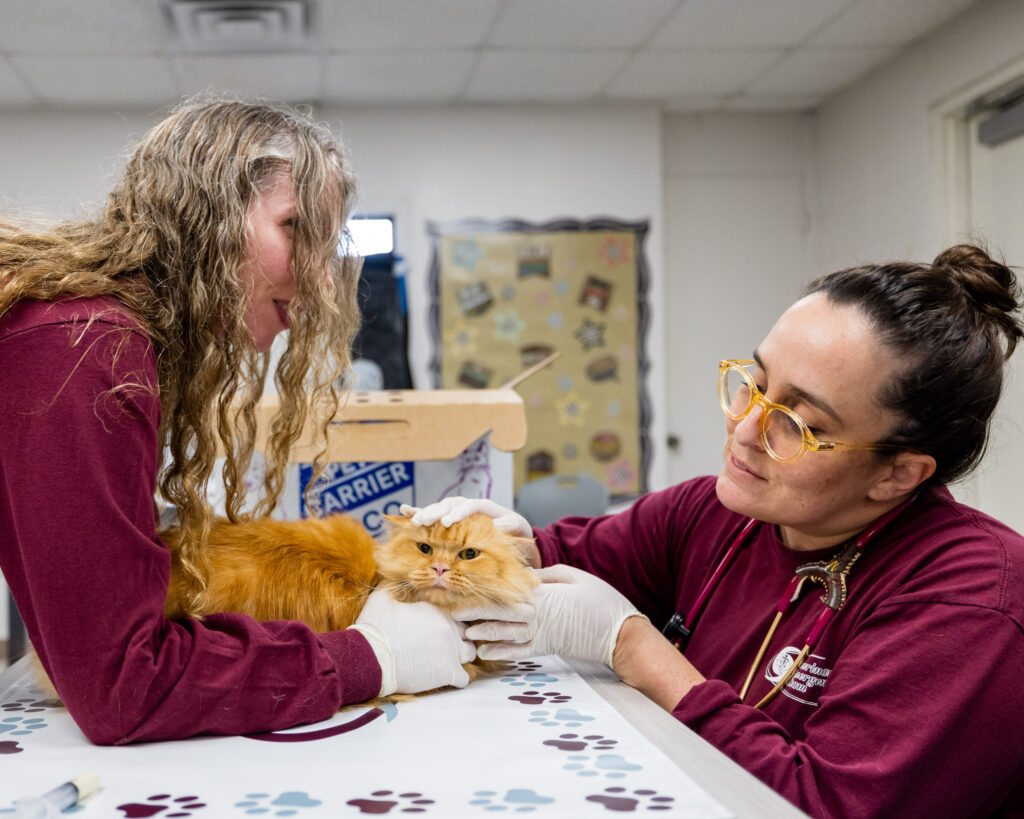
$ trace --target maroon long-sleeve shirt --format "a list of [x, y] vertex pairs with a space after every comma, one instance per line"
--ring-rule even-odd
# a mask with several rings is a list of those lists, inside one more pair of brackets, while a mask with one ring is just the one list
[[162, 615], [170, 568], [169, 550], [156, 534], [153, 507], [157, 465], [159, 410], [156, 359], [150, 342], [119, 303], [109, 298], [51, 302], [20, 302], [0, 318], [0, 566], [40, 658], [73, 718], [90, 740], [102, 744], [177, 738], [198, 734], [236, 734], [274, 730], [328, 718], [339, 706], [376, 696], [381, 684], [380, 668], [366, 639], [354, 630], [317, 634], [299, 622], [259, 622], [238, 614], [217, 614], [198, 620], [169, 621]]
[[[815, 817], [923, 817], [1024, 816], [1024, 538], [1004, 525], [953, 500], [946, 489], [926, 490], [878, 536], [851, 570], [847, 605], [827, 628], [795, 679], [762, 711], [753, 709], [804, 643], [822, 608], [822, 587], [808, 583], [799, 602], [784, 616], [744, 704], [737, 696], [791, 577], [800, 565], [829, 557], [836, 549], [798, 553], [782, 544], [775, 526], [763, 525], [731, 564], [697, 622], [685, 654], [707, 680], [690, 690], [673, 710], [676, 717], [774, 789]], [[567, 563], [597, 574], [628, 596], [660, 628], [674, 612], [687, 613], [745, 520], [717, 502], [714, 478], [701, 478], [643, 497], [619, 515], [591, 519], [568, 518], [536, 533], [544, 564]]]

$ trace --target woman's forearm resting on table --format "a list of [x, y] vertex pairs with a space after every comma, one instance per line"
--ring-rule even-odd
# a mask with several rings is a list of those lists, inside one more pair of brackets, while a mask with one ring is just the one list
[[613, 668], [623, 681], [644, 694], [662, 708], [670, 712], [691, 688], [706, 680], [697, 670], [646, 618], [634, 616], [625, 620], [619, 632], [613, 656]]

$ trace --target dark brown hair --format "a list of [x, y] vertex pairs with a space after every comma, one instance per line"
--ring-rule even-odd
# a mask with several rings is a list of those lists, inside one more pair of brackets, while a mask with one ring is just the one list
[[964, 477], [980, 462], [986, 447], [990, 419], [1001, 395], [1004, 365], [1024, 332], [1017, 313], [1022, 297], [1011, 268], [992, 259], [986, 251], [974, 245], [961, 244], [941, 252], [931, 264], [895, 263], [848, 268], [819, 278], [810, 284], [808, 293], [824, 292], [834, 304], [856, 306], [871, 320], [883, 344], [896, 353], [899, 362], [894, 377], [877, 398], [882, 406], [897, 413], [901, 420], [888, 442], [933, 456], [937, 466], [931, 481], [945, 483]]

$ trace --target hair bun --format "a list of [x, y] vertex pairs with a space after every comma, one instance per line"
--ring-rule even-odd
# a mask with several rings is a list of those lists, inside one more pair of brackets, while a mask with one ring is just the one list
[[968, 244], [961, 244], [949, 248], [938, 255], [933, 262], [933, 268], [947, 273], [962, 289], [972, 307], [990, 321], [995, 323], [1006, 339], [1006, 356], [1012, 352], [1018, 340], [1024, 336], [1024, 329], [1015, 314], [1021, 305], [1021, 292], [1013, 272], [1008, 266], [995, 260], [982, 248]]

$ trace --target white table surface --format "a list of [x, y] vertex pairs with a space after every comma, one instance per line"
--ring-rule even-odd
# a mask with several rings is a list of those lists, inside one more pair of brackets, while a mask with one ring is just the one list
[[[671, 780], [673, 764], [686, 774], [678, 779], [688, 779], [739, 819], [798, 819], [806, 815], [635, 690], [622, 683], [614, 673], [605, 666], [575, 661], [565, 663], [598, 697], [609, 705], [647, 741], [667, 759], [662, 763]], [[32, 678], [26, 661], [22, 660], [0, 673], [0, 702], [23, 695]], [[161, 743], [129, 747], [143, 748], [140, 754], [152, 754]], [[212, 738], [202, 742], [233, 742], [233, 738]], [[4, 756], [0, 756], [0, 781], [4, 780]], [[89, 745], [77, 753], [84, 759], [89, 753]], [[0, 735], [0, 739], [12, 739], [14, 734]], [[54, 753], [67, 754], [64, 749]], [[61, 764], [61, 774], [67, 765]]]

